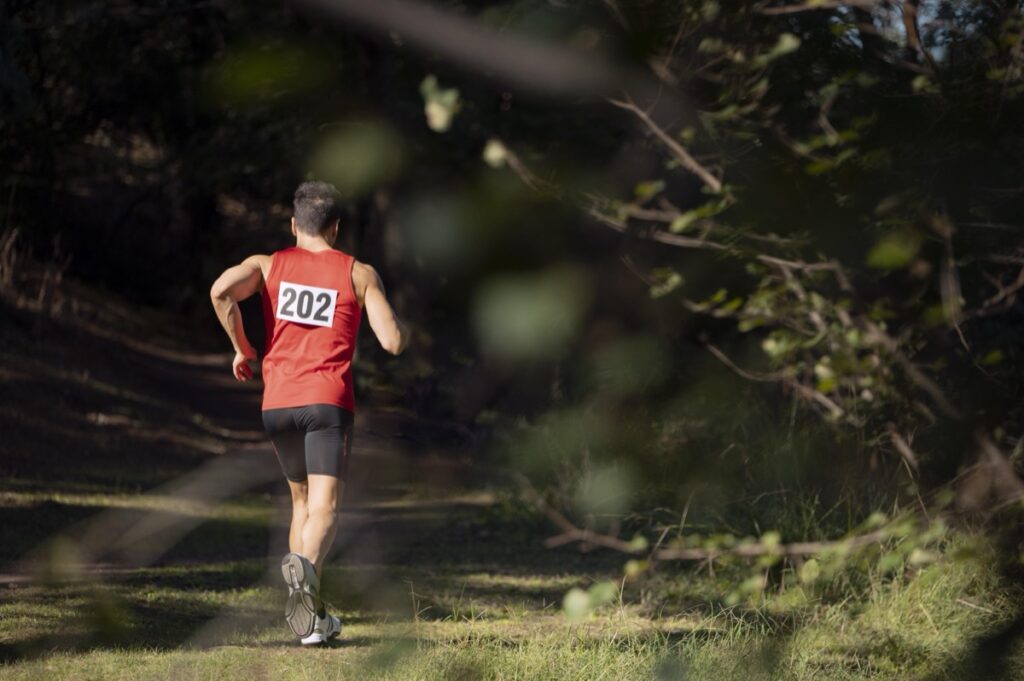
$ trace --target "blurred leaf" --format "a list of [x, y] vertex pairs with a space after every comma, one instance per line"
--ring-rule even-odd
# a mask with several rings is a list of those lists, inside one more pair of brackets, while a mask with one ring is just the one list
[[646, 537], [641, 534], [636, 534], [629, 543], [629, 548], [631, 551], [639, 553], [644, 551], [649, 547], [649, 543]]
[[937, 554], [918, 547], [912, 550], [907, 560], [910, 565], [919, 566], [935, 562], [938, 558]]
[[730, 204], [730, 199], [723, 197], [709, 202], [680, 214], [670, 224], [670, 231], [677, 233], [685, 231], [695, 224], [698, 220], [711, 218], [725, 210]]
[[879, 269], [896, 269], [904, 267], [910, 263], [917, 254], [921, 244], [920, 236], [916, 233], [908, 230], [903, 230], [883, 236], [870, 250], [867, 257], [867, 264], [871, 267]]
[[461, 102], [459, 91], [453, 88], [447, 89], [441, 88], [435, 75], [429, 75], [421, 82], [420, 91], [424, 101], [424, 109], [428, 125], [434, 132], [445, 132], [450, 129], [453, 119], [461, 108]]
[[662, 180], [654, 180], [641, 182], [637, 184], [634, 191], [637, 199], [644, 200], [651, 198], [665, 189], [665, 182]]
[[903, 554], [898, 552], [890, 552], [883, 555], [878, 562], [878, 568], [883, 572], [888, 572], [893, 570], [902, 565], [904, 560]]
[[642, 335], [616, 339], [601, 346], [592, 354], [588, 363], [595, 384], [602, 390], [617, 395], [632, 395], [641, 394], [657, 386], [665, 383], [670, 377], [671, 358], [662, 341], [651, 335]]
[[487, 352], [509, 359], [548, 358], [558, 356], [575, 335], [590, 299], [587, 277], [581, 269], [562, 267], [536, 274], [508, 276], [494, 279], [483, 286], [475, 301], [474, 319], [477, 336]]
[[938, 89], [928, 76], [922, 74], [917, 76], [912, 80], [911, 85], [912, 91], [916, 93], [933, 93], [938, 91]]
[[821, 571], [819, 562], [816, 559], [812, 558], [804, 562], [799, 571], [799, 578], [802, 583], [807, 584], [813, 583], [819, 578]]
[[771, 53], [775, 57], [790, 53], [796, 50], [800, 47], [801, 43], [800, 39], [796, 36], [790, 33], [784, 33], [779, 36], [778, 40]]
[[601, 466], [582, 475], [579, 482], [574, 499], [575, 505], [581, 514], [620, 515], [629, 509], [632, 496], [636, 489], [635, 478], [632, 471], [621, 461], [617, 464]]
[[504, 166], [507, 161], [507, 149], [500, 140], [493, 138], [486, 143], [482, 156], [484, 161], [492, 168], [499, 168]]
[[730, 48], [720, 39], [712, 37], [707, 37], [702, 39], [697, 48], [698, 52], [705, 53], [715, 53], [725, 51]]
[[1005, 357], [1004, 353], [998, 349], [993, 349], [984, 355], [980, 362], [982, 365], [989, 366], [1002, 362]]
[[580, 622], [590, 613], [591, 607], [591, 599], [588, 593], [577, 587], [573, 587], [564, 595], [562, 608], [565, 615], [570, 622]]
[[648, 569], [648, 563], [644, 560], [637, 560], [633, 559], [626, 562], [624, 569], [624, 573], [626, 577], [635, 577]]
[[665, 296], [680, 287], [684, 282], [683, 278], [677, 271], [665, 269], [660, 269], [653, 273], [658, 282], [651, 285], [650, 292], [651, 297], [656, 299]]
[[774, 46], [767, 53], [759, 55], [753, 62], [758, 66], [763, 66], [778, 58], [795, 51], [800, 47], [801, 41], [798, 37], [791, 33], [787, 32], [780, 34]]
[[209, 85], [213, 97], [226, 103], [241, 105], [252, 105], [294, 94], [312, 91], [321, 86], [331, 77], [330, 63], [324, 58], [310, 52], [300, 45], [286, 44], [273, 46], [242, 47], [230, 51], [224, 59], [214, 67]]
[[670, 224], [669, 230], [674, 233], [680, 233], [686, 231], [699, 217], [695, 211], [687, 211], [676, 217]]
[[615, 582], [611, 581], [602, 581], [594, 584], [589, 588], [587, 593], [590, 601], [590, 607], [593, 609], [614, 601], [618, 595], [618, 588]]
[[316, 177], [333, 183], [344, 196], [351, 197], [363, 194], [396, 176], [402, 165], [402, 143], [398, 136], [388, 127], [375, 121], [351, 121], [331, 131], [317, 146], [310, 161], [310, 167]]

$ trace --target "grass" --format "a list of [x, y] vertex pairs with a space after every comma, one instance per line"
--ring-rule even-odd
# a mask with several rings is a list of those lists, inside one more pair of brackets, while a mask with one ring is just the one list
[[[349, 525], [371, 515], [375, 521], [341, 540], [349, 546], [325, 573], [325, 594], [346, 622], [343, 638], [322, 650], [302, 650], [290, 639], [280, 617], [282, 593], [270, 556], [247, 556], [236, 546], [237, 559], [202, 559], [237, 535], [237, 524], [262, 528], [265, 539], [281, 529], [267, 497], [250, 495], [204, 509], [188, 506], [177, 509], [187, 517], [203, 512], [207, 521], [184, 538], [173, 559], [128, 569], [98, 566], [58, 581], [10, 583], [0, 594], [0, 643], [4, 679], [222, 679], [226, 678], [411, 679], [958, 679], [976, 678], [961, 663], [971, 651], [971, 642], [1015, 614], [1020, 595], [1007, 587], [989, 559], [942, 560], [921, 569], [868, 574], [857, 599], [841, 598], [811, 588], [795, 587], [755, 605], [719, 606], [734, 575], [667, 566], [655, 575], [626, 582], [618, 600], [575, 625], [561, 615], [560, 598], [569, 588], [614, 575], [617, 556], [602, 566], [573, 552], [548, 551], [529, 541], [517, 541], [511, 559], [502, 537], [518, 536], [529, 516], [521, 511], [504, 516], [463, 503], [432, 499], [419, 490], [407, 500], [363, 501], [349, 507]], [[138, 495], [83, 496], [92, 504], [103, 501], [115, 509], [144, 509], [142, 513], [167, 513], [170, 501]], [[20, 494], [1, 497], [22, 504], [80, 503], [82, 497]], [[376, 525], [375, 549], [353, 546]], [[460, 551], [469, 537], [477, 537], [471, 552]], [[1024, 672], [1017, 655], [1011, 671]]]
[[[286, 491], [257, 429], [257, 392], [224, 380], [225, 368], [211, 361], [116, 344], [108, 335], [16, 314], [0, 330], [0, 398], [0, 525], [0, 678], [7, 679], [396, 679], [706, 680], [975, 679], [973, 643], [1018, 615], [1022, 592], [1001, 574], [990, 550], [965, 561], [952, 557], [972, 539], [950, 532], [943, 555], [933, 565], [852, 571], [825, 585], [770, 589], [764, 600], [727, 607], [725, 597], [742, 577], [740, 568], [662, 565], [653, 573], [622, 581], [624, 555], [542, 548], [551, 526], [486, 481], [459, 450], [421, 452], [414, 418], [363, 411], [359, 417], [351, 494], [345, 503], [341, 532], [324, 578], [325, 592], [346, 626], [341, 640], [320, 650], [301, 649], [289, 635], [280, 615], [284, 592], [273, 566], [285, 547]], [[621, 587], [616, 599], [575, 624], [560, 612], [565, 592], [609, 579]], [[800, 532], [829, 523], [809, 505], [794, 505], [790, 522]], [[1006, 678], [1024, 677], [1023, 652], [1013, 647]]]

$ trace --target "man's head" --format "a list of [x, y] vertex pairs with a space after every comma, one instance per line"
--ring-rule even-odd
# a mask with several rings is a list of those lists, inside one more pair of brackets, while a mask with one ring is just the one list
[[292, 221], [293, 233], [311, 236], [322, 236], [332, 241], [337, 232], [337, 224], [340, 218], [340, 195], [333, 185], [319, 181], [308, 181], [300, 184], [295, 193], [293, 202], [294, 216]]

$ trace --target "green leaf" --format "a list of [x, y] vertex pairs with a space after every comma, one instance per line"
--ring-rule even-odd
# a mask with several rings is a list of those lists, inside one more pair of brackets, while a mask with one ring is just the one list
[[820, 564], [816, 559], [812, 558], [803, 563], [799, 571], [799, 578], [802, 583], [807, 584], [815, 582], [821, 574]]
[[665, 186], [665, 182], [662, 180], [652, 180], [638, 183], [635, 188], [635, 194], [636, 198], [643, 200], [651, 198], [661, 192]]
[[865, 526], [872, 529], [880, 527], [887, 522], [887, 516], [883, 513], [879, 511], [872, 512], [865, 522]]
[[696, 50], [701, 53], [713, 53], [725, 51], [729, 47], [721, 40], [716, 38], [708, 37], [701, 40]]
[[795, 51], [801, 46], [801, 40], [796, 36], [789, 32], [780, 34], [775, 44], [768, 53], [759, 55], [755, 61], [757, 64], [762, 66], [780, 57]]
[[986, 354], [980, 361], [981, 365], [990, 366], [1002, 362], [1004, 358], [1004, 353], [998, 349], [993, 349]]
[[646, 537], [640, 534], [636, 534], [629, 543], [629, 550], [637, 553], [645, 551], [648, 547], [649, 543]]
[[939, 558], [936, 553], [919, 548], [915, 548], [910, 554], [908, 561], [909, 564], [915, 566], [920, 566], [935, 562]]
[[906, 266], [917, 256], [921, 243], [920, 235], [910, 231], [899, 231], [887, 235], [881, 238], [869, 252], [867, 258], [867, 266], [879, 269], [898, 269]]
[[429, 74], [421, 83], [420, 92], [424, 100], [424, 110], [428, 125], [434, 132], [446, 132], [450, 127], [454, 117], [462, 106], [458, 89], [445, 89], [441, 88], [436, 77]]
[[731, 299], [728, 303], [721, 306], [719, 309], [721, 312], [730, 313], [734, 312], [740, 308], [743, 304], [743, 299], [738, 297]]
[[912, 91], [916, 93], [924, 92], [925, 93], [929, 93], [937, 91], [937, 89], [928, 76], [922, 74], [917, 76], [912, 80], [911, 85]]
[[769, 531], [762, 535], [760, 543], [765, 547], [771, 549], [775, 549], [780, 545], [781, 539], [780, 533], [776, 531]]
[[889, 572], [902, 565], [904, 559], [902, 554], [898, 552], [890, 552], [881, 557], [878, 563], [878, 568], [883, 572]]
[[762, 575], [758, 574], [747, 578], [739, 585], [738, 590], [744, 594], [753, 594], [760, 593], [764, 587], [764, 579]]
[[683, 278], [678, 272], [671, 270], [662, 270], [654, 272], [659, 282], [652, 285], [650, 289], [650, 296], [655, 299], [660, 298], [670, 293], [680, 287], [684, 282]]
[[674, 233], [680, 233], [685, 231], [690, 228], [699, 217], [696, 211], [693, 210], [682, 213], [673, 220], [669, 227], [669, 230]]
[[611, 581], [604, 581], [593, 584], [588, 590], [588, 595], [590, 608], [592, 609], [608, 603], [614, 601], [618, 595], [618, 589], [616, 583]]
[[626, 577], [633, 577], [638, 575], [647, 570], [648, 566], [647, 561], [641, 560], [628, 560], [624, 567], [624, 573]]
[[790, 33], [783, 33], [779, 37], [771, 51], [772, 56], [779, 56], [792, 52], [796, 52], [800, 47], [800, 38]]

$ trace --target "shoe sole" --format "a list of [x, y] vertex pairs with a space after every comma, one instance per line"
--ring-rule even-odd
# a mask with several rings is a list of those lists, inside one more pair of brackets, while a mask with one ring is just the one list
[[285, 556], [281, 563], [282, 575], [289, 589], [288, 595], [285, 607], [285, 618], [293, 633], [301, 638], [309, 637], [314, 631], [316, 617], [316, 599], [310, 582], [309, 563], [296, 554], [292, 553]]

